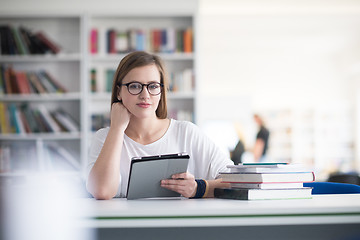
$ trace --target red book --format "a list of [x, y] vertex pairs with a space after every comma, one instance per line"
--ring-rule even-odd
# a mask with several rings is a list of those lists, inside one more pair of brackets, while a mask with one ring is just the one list
[[90, 51], [92, 54], [96, 54], [98, 51], [98, 33], [97, 29], [93, 29], [95, 28], [91, 29], [90, 36]]
[[25, 72], [17, 72], [15, 73], [16, 77], [16, 80], [20, 95], [21, 94], [30, 94], [31, 92], [29, 82], [28, 80]]
[[118, 52], [116, 50], [115, 44], [116, 38], [116, 32], [113, 30], [111, 30], [109, 35], [110, 39], [109, 41], [110, 43], [110, 49], [109, 53], [114, 53]]
[[60, 47], [52, 41], [42, 32], [38, 32], [37, 34], [36, 32], [36, 37], [46, 46], [54, 53], [56, 54], [56, 53], [60, 52]]
[[152, 31], [153, 43], [153, 50], [154, 52], [158, 52], [160, 51], [161, 41], [161, 31], [156, 29]]

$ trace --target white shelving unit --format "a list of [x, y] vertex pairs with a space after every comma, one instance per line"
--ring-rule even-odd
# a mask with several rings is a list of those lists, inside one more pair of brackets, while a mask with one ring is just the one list
[[348, 172], [355, 168], [355, 134], [352, 130], [354, 126], [354, 112], [350, 104], [339, 104], [335, 106], [315, 107], [311, 109], [273, 110], [264, 114], [266, 123], [270, 131], [269, 150], [268, 154], [271, 161], [280, 161], [305, 164], [309, 167], [313, 168], [319, 181], [326, 180], [329, 174], [337, 171]]
[[[46, 13], [17, 14], [13, 13], [0, 14], [0, 25], [10, 25], [16, 27], [23, 26], [34, 32], [41, 31], [61, 47], [61, 52], [57, 54], [35, 55], [0, 55], [0, 64], [11, 65], [15, 71], [37, 71], [44, 70], [48, 72], [68, 89], [68, 93], [56, 94], [0, 94], [0, 102], [5, 104], [12, 103], [16, 105], [27, 104], [31, 106], [44, 105], [50, 110], [60, 107], [70, 114], [75, 120], [79, 122], [80, 128], [79, 132], [62, 133], [0, 134], [0, 146], [8, 146], [12, 149], [19, 149], [11, 158], [11, 172], [0, 172], [0, 177], [10, 178], [8, 177], [30, 176], [39, 172], [48, 172], [47, 165], [48, 157], [44, 149], [47, 144], [56, 144], [60, 147], [68, 150], [78, 162], [83, 170], [87, 162], [87, 154], [92, 135], [91, 126], [91, 116], [95, 113], [107, 114], [110, 109], [110, 92], [91, 93], [90, 88], [90, 72], [92, 68], [107, 68], [115, 70], [126, 53], [116, 54], [107, 54], [105, 50], [105, 31], [110, 28], [125, 30], [132, 28], [145, 29], [186, 28], [193, 28], [193, 47], [196, 37], [194, 13], [157, 13], [145, 14], [133, 12], [133, 13], [120, 14]], [[191, 91], [185, 91], [169, 92], [168, 96], [169, 106], [169, 113], [180, 110], [191, 114], [183, 114], [178, 117], [196, 122], [196, 84]], [[154, 52], [164, 60], [169, 73], [192, 69], [195, 73], [196, 57], [194, 52], [186, 53], [180, 52], [168, 53]], [[99, 50], [96, 55], [89, 52], [89, 35], [92, 28], [99, 28]], [[66, 171], [55, 172], [63, 176], [73, 175], [80, 176], [80, 170], [70, 173]]]
[[61, 52], [57, 54], [15, 55], [0, 55], [0, 64], [9, 65], [16, 71], [32, 71], [36, 72], [44, 70], [49, 73], [69, 91], [64, 93], [28, 94], [4, 94], [0, 95], [0, 102], [7, 104], [14, 104], [17, 106], [24, 104], [34, 107], [40, 105], [44, 105], [46, 109], [53, 110], [60, 108], [71, 115], [80, 125], [79, 131], [75, 132], [43, 133], [37, 133], [19, 134], [15, 133], [5, 134], [0, 134], [0, 145], [9, 147], [10, 151], [10, 171], [0, 173], [0, 176], [9, 177], [29, 176], [33, 173], [40, 172], [46, 173], [50, 171], [60, 175], [72, 175], [79, 176], [79, 170], [67, 170], [60, 168], [55, 169], [54, 164], [47, 155], [48, 153], [44, 150], [48, 145], [53, 145], [60, 149], [64, 149], [77, 161], [80, 166], [84, 166], [82, 156], [85, 151], [84, 134], [84, 127], [85, 112], [83, 108], [84, 104], [83, 84], [85, 59], [83, 48], [84, 40], [84, 16], [77, 14], [43, 14], [39, 13], [27, 14], [12, 14], [8, 13], [0, 15], [0, 25], [7, 25], [17, 28], [22, 26], [33, 32], [41, 31], [53, 41], [61, 47]]
[[[90, 15], [88, 33], [89, 37], [91, 29], [96, 29], [98, 33], [98, 49], [97, 53], [90, 53], [88, 67], [87, 71], [89, 75], [88, 82], [90, 82], [90, 73], [92, 69], [96, 69], [98, 81], [99, 75], [104, 73], [108, 68], [115, 71], [119, 63], [126, 54], [111, 54], [107, 53], [106, 34], [109, 29], [125, 32], [131, 29], [139, 29], [145, 31], [149, 31], [155, 29], [182, 29], [191, 28], [195, 30], [193, 14], [173, 13], [175, 14], [153, 13], [150, 15], [133, 13], [124, 15], [118, 14], [104, 14]], [[168, 97], [169, 116], [174, 117], [174, 112], [176, 112], [175, 117], [182, 120], [196, 121], [196, 111], [195, 107], [196, 95], [196, 86], [194, 86], [191, 91], [183, 91], [169, 92]], [[169, 74], [184, 71], [187, 69], [195, 70], [195, 53], [173, 52], [174, 53], [160, 52], [154, 52], [156, 54], [161, 57], [165, 64]], [[104, 114], [109, 113], [111, 93], [102, 91], [98, 92], [93, 92], [89, 94], [89, 120], [91, 123], [91, 115], [95, 114]], [[145, 48], [145, 51], [153, 52], [151, 50]], [[90, 83], [89, 85], [89, 93], [90, 91]]]

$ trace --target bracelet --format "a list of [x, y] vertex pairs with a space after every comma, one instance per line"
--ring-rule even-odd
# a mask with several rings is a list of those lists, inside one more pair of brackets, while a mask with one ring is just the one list
[[195, 179], [195, 180], [197, 183], [197, 188], [196, 193], [194, 197], [190, 197], [193, 198], [201, 198], [205, 195], [207, 188], [207, 184], [205, 180], [201, 179]]
[[205, 192], [203, 196], [203, 198], [206, 198], [208, 193], [209, 187], [208, 182], [205, 180], [204, 180], [206, 185], [205, 188]]

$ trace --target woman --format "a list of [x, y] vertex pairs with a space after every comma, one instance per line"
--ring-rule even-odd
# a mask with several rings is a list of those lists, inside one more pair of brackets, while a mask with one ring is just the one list
[[114, 197], [125, 197], [131, 158], [135, 156], [145, 156], [185, 152], [190, 155], [189, 163], [187, 172], [173, 175], [173, 179], [162, 180], [161, 186], [179, 193], [186, 197], [213, 197], [213, 188], [223, 186], [220, 179], [215, 179], [218, 171], [226, 171], [226, 165], [233, 164], [195, 125], [189, 122], [167, 119], [167, 106], [166, 97], [168, 83], [163, 65], [159, 57], [143, 52], [133, 52], [124, 57], [120, 63], [115, 74], [112, 91], [111, 108], [111, 122], [110, 127], [101, 129], [96, 133], [90, 150], [88, 170], [87, 189], [96, 199], [110, 199]]
[[255, 162], [266, 162], [266, 155], [268, 147], [269, 138], [270, 134], [269, 130], [266, 128], [263, 120], [259, 115], [255, 114], [254, 115], [254, 119], [259, 128], [258, 132], [256, 136], [256, 140], [254, 146], [253, 153], [254, 151], [254, 158]]

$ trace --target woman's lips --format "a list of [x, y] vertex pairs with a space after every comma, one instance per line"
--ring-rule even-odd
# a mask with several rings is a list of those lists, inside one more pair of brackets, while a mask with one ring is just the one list
[[142, 108], [149, 108], [151, 105], [152, 104], [146, 103], [139, 103], [136, 105]]

